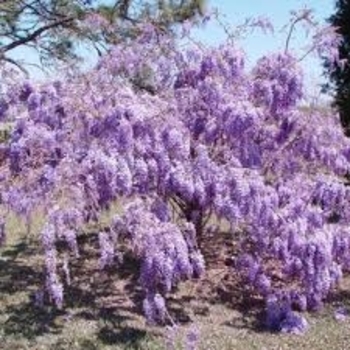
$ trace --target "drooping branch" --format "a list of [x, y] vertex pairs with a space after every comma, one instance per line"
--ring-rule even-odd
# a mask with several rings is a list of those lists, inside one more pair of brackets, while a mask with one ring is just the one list
[[0, 55], [0, 61], [2, 60], [11, 64], [18, 68], [21, 72], [25, 74], [26, 78], [29, 78], [29, 74], [28, 72], [20, 63], [13, 59], [8, 57], [3, 56], [2, 58]]
[[69, 17], [64, 19], [56, 21], [50, 24], [41, 27], [36, 30], [30, 34], [22, 38], [12, 42], [0, 48], [0, 55], [12, 50], [22, 45], [28, 44], [27, 43], [35, 40], [43, 34], [51, 29], [61, 26], [70, 22], [73, 22], [75, 18], [73, 17]]

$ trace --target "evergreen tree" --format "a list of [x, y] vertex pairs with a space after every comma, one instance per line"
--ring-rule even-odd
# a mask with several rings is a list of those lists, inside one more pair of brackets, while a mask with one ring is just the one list
[[338, 33], [342, 36], [343, 40], [338, 48], [340, 60], [349, 60], [344, 66], [338, 66], [333, 70], [327, 62], [325, 64], [326, 70], [330, 78], [330, 87], [335, 93], [335, 104], [339, 109], [341, 121], [345, 132], [347, 136], [350, 136], [350, 57], [350, 0], [337, 0], [335, 6], [335, 12], [329, 19], [330, 23], [337, 28]]
[[0, 64], [4, 63], [14, 65], [24, 71], [25, 62], [14, 59], [10, 53], [19, 47], [30, 47], [36, 50], [43, 66], [57, 62], [65, 62], [81, 58], [75, 48], [81, 43], [88, 45], [95, 49], [100, 56], [111, 44], [115, 44], [128, 37], [135, 36], [137, 25], [142, 21], [147, 21], [157, 26], [162, 30], [171, 31], [176, 24], [203, 14], [204, 0], [186, 0], [176, 1], [172, 0], [144, 1], [122, 0], [107, 1], [87, 0], [0, 0]]

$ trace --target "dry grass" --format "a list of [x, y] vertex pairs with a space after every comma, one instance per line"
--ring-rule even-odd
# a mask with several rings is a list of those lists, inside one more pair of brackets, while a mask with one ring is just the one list
[[[164, 349], [164, 328], [150, 327], [146, 325], [140, 311], [141, 292], [137, 286], [137, 262], [127, 255], [123, 265], [109, 271], [101, 272], [97, 269], [97, 242], [95, 235], [86, 235], [81, 241], [84, 259], [75, 260], [72, 267], [74, 271], [72, 284], [67, 290], [64, 311], [52, 309], [43, 310], [33, 307], [32, 297], [43, 278], [41, 270], [42, 259], [35, 239], [24, 240], [23, 225], [12, 220], [11, 227], [12, 236], [9, 243], [0, 252], [0, 349], [56, 349]], [[207, 241], [207, 251], [208, 271], [206, 277], [199, 281], [183, 283], [168, 301], [170, 312], [179, 324], [179, 339], [195, 323], [201, 333], [199, 349], [235, 349], [239, 350], [262, 349], [344, 350], [349, 348], [350, 322], [339, 323], [332, 318], [332, 310], [336, 304], [350, 305], [350, 283], [344, 285], [342, 291], [335, 295], [327, 309], [318, 314], [308, 315], [310, 331], [305, 336], [290, 336], [266, 332], [259, 322], [262, 306], [259, 300], [245, 297], [233, 274], [225, 264], [225, 259], [230, 256], [234, 248], [231, 242], [223, 236]]]

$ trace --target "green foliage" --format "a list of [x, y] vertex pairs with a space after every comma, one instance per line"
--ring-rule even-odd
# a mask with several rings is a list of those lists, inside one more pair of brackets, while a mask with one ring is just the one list
[[[350, 66], [348, 62], [344, 67], [338, 67], [333, 70], [326, 61], [325, 66], [326, 70], [330, 78], [331, 86], [335, 93], [335, 103], [339, 108], [341, 121], [345, 132], [350, 137]], [[350, 0], [337, 0], [335, 5], [336, 11], [329, 19], [330, 23], [337, 28], [338, 33], [342, 35], [343, 41], [339, 47], [339, 53], [340, 59], [346, 59], [350, 62]]]
[[[172, 31], [177, 23], [203, 15], [204, 7], [204, 0], [156, 1], [116, 0], [112, 1], [82, 0], [1, 0], [0, 5], [0, 61], [11, 64], [24, 71], [26, 62], [17, 61], [9, 54], [18, 47], [26, 46], [36, 50], [40, 59], [41, 64], [45, 67], [60, 62], [73, 62], [82, 58], [75, 48], [81, 43], [92, 47], [100, 55], [112, 45], [131, 37], [138, 33], [134, 30], [140, 22], [146, 21], [158, 26], [163, 30]], [[85, 24], [84, 20], [93, 15], [97, 15], [90, 25]], [[107, 22], [108, 26], [99, 25], [98, 18]]]

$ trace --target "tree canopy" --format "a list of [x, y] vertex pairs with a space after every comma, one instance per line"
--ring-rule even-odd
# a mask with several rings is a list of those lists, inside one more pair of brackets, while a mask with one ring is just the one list
[[[327, 62], [325, 65], [330, 78], [330, 84], [335, 93], [335, 103], [339, 109], [341, 122], [346, 134], [350, 137], [350, 64], [338, 65], [338, 66], [330, 68]], [[335, 27], [337, 28], [337, 32], [341, 35], [342, 39], [338, 47], [339, 57], [342, 62], [350, 59], [350, 1], [346, 0], [336, 0], [335, 13], [329, 18], [329, 22]]]
[[24, 71], [26, 62], [22, 62], [14, 58], [10, 53], [17, 48], [25, 46], [36, 50], [42, 66], [59, 62], [65, 62], [81, 58], [77, 49], [78, 44], [82, 43], [91, 47], [100, 55], [107, 50], [110, 46], [137, 34], [138, 23], [147, 21], [163, 30], [172, 31], [174, 25], [203, 14], [204, 0], [161, 1], [144, 1], [122, 0], [105, 1], [87, 0], [2, 0], [0, 4], [0, 61], [16, 66]]

